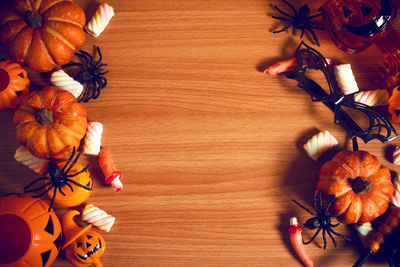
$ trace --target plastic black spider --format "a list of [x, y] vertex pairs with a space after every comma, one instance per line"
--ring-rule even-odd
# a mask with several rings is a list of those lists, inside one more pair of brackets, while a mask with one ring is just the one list
[[61, 67], [65, 68], [73, 66], [78, 66], [82, 68], [82, 70], [78, 72], [77, 76], [75, 78], [78, 82], [86, 84], [84, 90], [78, 99], [80, 101], [87, 102], [91, 99], [97, 99], [100, 94], [101, 90], [107, 85], [107, 79], [103, 76], [109, 72], [105, 70], [101, 67], [108, 65], [102, 62], [102, 55], [99, 47], [96, 48], [99, 58], [96, 62], [93, 57], [87, 52], [83, 50], [79, 50], [79, 52], [76, 52], [75, 55], [84, 60], [84, 64], [75, 62], [64, 65]]
[[348, 237], [338, 233], [332, 229], [337, 227], [341, 223], [333, 224], [331, 223], [331, 219], [337, 216], [328, 215], [328, 211], [335, 199], [335, 196], [333, 196], [326, 206], [325, 208], [323, 202], [322, 194], [316, 190], [314, 194], [314, 206], [315, 212], [311, 211], [295, 200], [292, 200], [300, 207], [309, 213], [314, 216], [307, 220], [303, 226], [311, 230], [319, 228], [318, 229], [308, 242], [302, 242], [307, 245], [307, 244], [311, 243], [320, 232], [322, 229], [322, 236], [324, 244], [324, 249], [326, 249], [327, 242], [326, 241], [326, 232], [328, 235], [336, 248], [337, 245], [333, 236], [334, 235], [341, 237], [348, 241], [352, 241]]
[[[89, 165], [88, 165], [78, 172], [73, 174], [68, 174], [71, 169], [76, 163], [80, 156], [79, 152], [73, 161], [75, 154], [75, 147], [74, 147], [71, 155], [61, 170], [55, 162], [49, 161], [47, 168], [47, 174], [50, 176], [44, 176], [36, 179], [29, 184], [24, 188], [24, 193], [39, 191], [43, 189], [45, 190], [42, 193], [32, 196], [34, 198], [38, 198], [42, 196], [48, 192], [53, 189], [53, 195], [50, 203], [49, 210], [50, 211], [54, 202], [57, 191], [65, 197], [65, 193], [61, 190], [64, 186], [68, 186], [73, 193], [73, 189], [70, 183], [74, 184], [87, 190], [91, 191], [92, 188], [83, 185], [69, 178], [79, 175], [84, 172], [88, 169]], [[33, 185], [42, 180], [46, 181], [44, 185], [36, 188], [30, 189]]]
[[324, 30], [323, 23], [314, 21], [311, 20], [322, 15], [322, 12], [312, 16], [310, 16], [310, 10], [308, 5], [301, 6], [298, 12], [296, 10], [290, 3], [285, 0], [281, 1], [286, 4], [293, 12], [290, 14], [281, 10], [278, 6], [274, 5], [274, 8], [280, 13], [286, 17], [271, 16], [273, 18], [279, 20], [287, 21], [289, 23], [285, 27], [272, 33], [279, 33], [284, 31], [291, 26], [293, 27], [292, 31], [292, 35], [296, 35], [297, 28], [302, 31], [300, 37], [301, 39], [306, 31], [310, 32], [317, 46], [320, 46], [320, 44], [315, 33], [314, 33], [313, 29], [317, 29]]

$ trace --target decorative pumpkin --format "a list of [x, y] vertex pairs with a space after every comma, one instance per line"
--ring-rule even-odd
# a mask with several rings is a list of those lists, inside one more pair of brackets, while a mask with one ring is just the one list
[[74, 147], [79, 147], [81, 139], [84, 137], [87, 127], [87, 114], [85, 108], [76, 99], [72, 94], [66, 91], [58, 89], [55, 87], [46, 87], [39, 91], [34, 91], [27, 97], [16, 111], [13, 117], [14, 124], [16, 125], [16, 139], [21, 145], [26, 146], [33, 155], [42, 158], [64, 158], [70, 154]]
[[389, 25], [389, 23], [394, 16], [396, 9], [392, 7], [389, 0], [381, 0], [377, 1], [365, 0], [326, 0], [321, 8], [323, 15], [325, 26], [329, 33], [334, 44], [344, 51], [351, 53], [360, 52], [366, 48], [378, 38], [383, 35], [385, 30]]
[[332, 160], [327, 162], [321, 167], [317, 187], [325, 196], [335, 195], [336, 199], [332, 205], [331, 212], [338, 216], [339, 221], [346, 224], [361, 223], [369, 222], [381, 215], [387, 210], [389, 203], [389, 198], [393, 193], [394, 188], [391, 182], [391, 177], [389, 169], [381, 165], [376, 157], [365, 151], [361, 151], [353, 152], [344, 150], [338, 153]]
[[58, 255], [62, 240], [61, 225], [59, 220], [53, 210], [48, 212], [48, 204], [39, 199], [35, 199], [27, 195], [21, 196], [11, 195], [0, 199], [0, 266], [16, 267], [35, 266], [43, 266], [47, 267], [51, 265]]
[[63, 232], [65, 236], [65, 241], [62, 249], [66, 249], [65, 251], [67, 259], [76, 267], [84, 267], [89, 266], [93, 264], [96, 267], [101, 267], [102, 265], [99, 258], [103, 255], [106, 245], [104, 239], [100, 233], [91, 230], [92, 225], [89, 225], [84, 228], [81, 228], [74, 222], [73, 217], [80, 214], [77, 210], [70, 210], [63, 216], [62, 220], [62, 224]]
[[393, 88], [392, 95], [388, 101], [388, 109], [392, 117], [392, 121], [398, 124], [400, 124], [400, 92], [398, 87], [394, 89]]
[[68, 63], [72, 58], [76, 49], [81, 47], [84, 43], [85, 37], [83, 30], [86, 20], [83, 10], [75, 3], [71, 0], [33, 0], [29, 1], [13, 0], [11, 4], [4, 10], [1, 20], [1, 31], [0, 33], [1, 41], [8, 47], [11, 57], [18, 62], [26, 64], [35, 71], [46, 72], [52, 70], [57, 64], [62, 65]]
[[20, 99], [24, 97], [28, 94], [29, 90], [30, 81], [25, 70], [17, 63], [13, 62], [9, 60], [0, 61], [0, 111], [9, 108], [14, 108], [20, 103]]

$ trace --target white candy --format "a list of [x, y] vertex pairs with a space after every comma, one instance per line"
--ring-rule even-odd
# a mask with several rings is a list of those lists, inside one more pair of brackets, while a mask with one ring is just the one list
[[324, 152], [338, 144], [338, 142], [335, 137], [328, 132], [329, 131], [323, 131], [325, 132], [320, 132], [307, 141], [307, 142], [304, 146], [304, 148], [309, 156], [316, 161], [318, 160], [318, 159]]
[[364, 246], [367, 246], [367, 242], [370, 236], [373, 232], [373, 230], [372, 226], [370, 222], [366, 222], [368, 223], [360, 224], [354, 224], [354, 226], [360, 239]]
[[49, 160], [41, 158], [39, 158], [31, 154], [29, 150], [22, 146], [20, 146], [16, 151], [14, 156], [16, 160], [17, 161], [28, 167], [34, 171], [36, 173], [40, 174], [44, 174], [47, 168], [47, 165]]
[[355, 80], [350, 64], [342, 64], [340, 65], [335, 65], [334, 67], [334, 71], [336, 79], [338, 83], [339, 88], [340, 88], [342, 93], [345, 95], [351, 94], [359, 91], [359, 89]]
[[390, 202], [394, 205], [398, 207], [400, 207], [400, 177], [398, 172], [396, 175], [396, 176], [393, 181], [394, 191], [393, 195], [390, 198]]
[[105, 3], [100, 4], [100, 5], [91, 19], [85, 27], [85, 30], [90, 34], [95, 37], [98, 37], [104, 30], [110, 21], [114, 14], [114, 12], [113, 8], [109, 5]]
[[109, 232], [115, 221], [115, 217], [112, 216], [108, 214], [104, 211], [100, 209], [92, 204], [87, 204], [83, 210], [82, 212], [81, 219], [91, 224], [92, 224], [102, 230]]
[[78, 82], [75, 80], [62, 70], [57, 70], [59, 71], [54, 71], [51, 75], [51, 76], [50, 80], [53, 85], [63, 90], [65, 90], [71, 93], [77, 98], [80, 96], [83, 90], [83, 85]]
[[88, 126], [84, 142], [84, 146], [83, 151], [84, 154], [93, 155], [98, 155], [100, 151], [101, 143], [101, 138], [103, 130], [103, 126], [102, 123], [98, 122], [88, 122]]
[[388, 91], [385, 89], [377, 89], [375, 90], [361, 91], [355, 94], [354, 97], [354, 101], [357, 102], [365, 104], [372, 107], [375, 106], [385, 106], [388, 102], [389, 94], [388, 96]]
[[396, 165], [400, 165], [400, 147], [398, 146], [396, 146], [394, 151], [393, 154], [393, 163]]

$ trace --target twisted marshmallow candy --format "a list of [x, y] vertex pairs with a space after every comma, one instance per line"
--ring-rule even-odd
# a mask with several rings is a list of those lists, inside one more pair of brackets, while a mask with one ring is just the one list
[[369, 106], [384, 106], [387, 104], [389, 96], [388, 93], [389, 92], [385, 89], [379, 89], [375, 90], [361, 91], [354, 95], [354, 101], [365, 104]]
[[339, 88], [340, 88], [342, 93], [345, 95], [351, 94], [359, 91], [359, 89], [355, 80], [350, 64], [342, 64], [340, 65], [335, 65], [334, 67], [334, 71], [336, 79], [338, 83]]
[[114, 12], [113, 8], [109, 5], [105, 3], [100, 4], [100, 5], [91, 19], [85, 27], [85, 30], [90, 34], [95, 37], [98, 37], [104, 30], [110, 21], [114, 14]]
[[335, 137], [326, 130], [327, 131], [321, 132], [320, 132], [307, 141], [307, 142], [304, 146], [304, 148], [309, 156], [316, 161], [317, 161], [320, 156], [326, 151], [334, 146], [335, 146], [339, 143], [338, 142]]
[[48, 163], [49, 160], [36, 157], [36, 156], [32, 155], [30, 151], [23, 146], [20, 146], [16, 151], [14, 156], [16, 160], [17, 161], [28, 167], [34, 171], [34, 172], [39, 174], [43, 174], [46, 172]]
[[98, 155], [100, 151], [101, 142], [101, 138], [103, 130], [103, 126], [102, 123], [98, 122], [88, 122], [88, 126], [86, 134], [84, 141], [84, 145], [83, 152], [85, 154], [94, 155]]
[[71, 93], [77, 98], [80, 96], [83, 90], [83, 85], [77, 81], [75, 80], [62, 70], [57, 70], [59, 71], [54, 71], [51, 75], [51, 76], [50, 80], [53, 85], [63, 90], [65, 90]]
[[393, 194], [390, 198], [390, 202], [394, 205], [398, 207], [400, 207], [400, 177], [398, 172], [395, 177], [393, 182], [394, 190]]
[[87, 204], [84, 208], [82, 212], [81, 219], [95, 226], [104, 231], [109, 232], [115, 221], [115, 217], [112, 216], [108, 214], [104, 211], [100, 209], [92, 204]]
[[393, 163], [396, 165], [400, 165], [400, 147], [398, 146], [397, 145], [393, 153]]

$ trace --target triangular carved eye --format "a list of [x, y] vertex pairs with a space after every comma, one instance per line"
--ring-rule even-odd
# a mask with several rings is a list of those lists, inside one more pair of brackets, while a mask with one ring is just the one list
[[47, 224], [44, 230], [52, 235], [54, 234], [54, 226], [53, 221], [51, 216], [49, 216], [49, 219]]
[[92, 245], [90, 243], [86, 242], [86, 248], [88, 248]]
[[87, 239], [91, 239], [93, 237], [91, 235], [87, 235]]
[[353, 11], [343, 6], [343, 13], [346, 18], [350, 16], [352, 12]]
[[364, 18], [365, 17], [372, 11], [372, 10], [373, 9], [362, 5], [361, 4], [360, 8]]
[[42, 266], [45, 266], [48, 261], [51, 254], [51, 250], [48, 250], [48, 251], [41, 253], [42, 262]]

